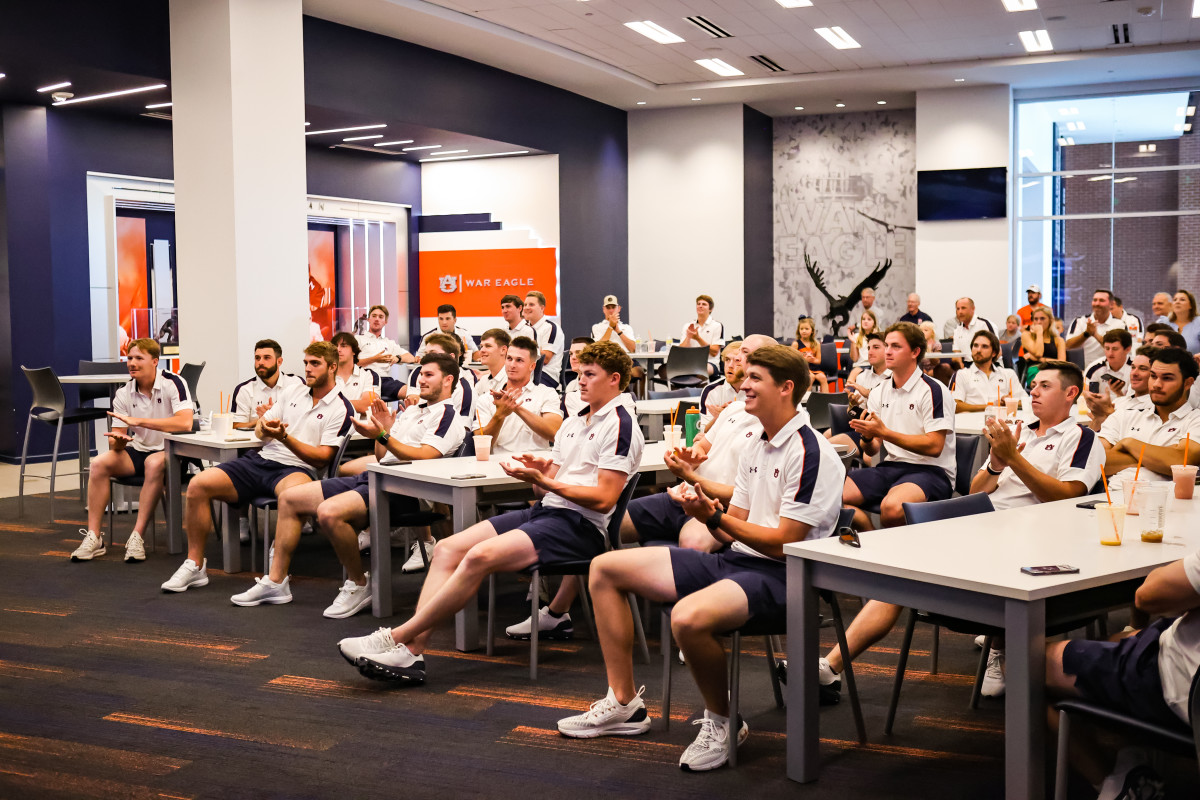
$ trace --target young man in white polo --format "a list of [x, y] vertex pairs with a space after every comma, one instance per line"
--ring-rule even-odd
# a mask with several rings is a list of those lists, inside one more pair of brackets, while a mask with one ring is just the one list
[[[371, 604], [370, 575], [364, 571], [356, 533], [369, 523], [368, 473], [350, 477], [337, 477], [293, 486], [280, 494], [274, 553], [268, 573], [247, 591], [233, 596], [230, 601], [239, 606], [289, 603], [292, 599], [288, 569], [299, 540], [302, 518], [315, 515], [318, 529], [329, 539], [348, 577], [332, 604], [323, 613], [326, 618], [347, 618]], [[455, 454], [466, 433], [450, 400], [458, 375], [458, 366], [452, 355], [429, 353], [421, 359], [418, 383], [422, 403], [407, 407], [397, 416], [380, 400], [371, 407], [367, 422], [354, 419], [353, 424], [362, 435], [376, 440], [375, 454], [380, 464], [429, 459]], [[419, 504], [413, 498], [388, 495], [395, 514], [415, 511]]]
[[[723, 409], [731, 403], [742, 398], [740, 390], [744, 376], [744, 356], [756, 349], [778, 343], [771, 337], [760, 334], [752, 334], [739, 343], [732, 343], [725, 349], [725, 376], [706, 385], [701, 392], [699, 404], [700, 410], [699, 430], [703, 432], [709, 429]], [[732, 354], [729, 349], [735, 344], [739, 345]]]
[[560, 398], [554, 390], [546, 386], [533, 383], [533, 373], [539, 354], [537, 342], [523, 335], [514, 339], [508, 347], [505, 367], [507, 382], [505, 386], [478, 397], [476, 419], [478, 426], [476, 433], [492, 437], [492, 451], [500, 454], [525, 453], [548, 448], [563, 422]]
[[257, 342], [254, 349], [254, 365], [255, 377], [238, 384], [232, 392], [230, 411], [233, 415], [235, 429], [253, 429], [259, 417], [272, 406], [282, 391], [290, 386], [303, 384], [303, 378], [282, 371], [282, 348], [274, 339], [264, 339]]
[[338, 646], [343, 657], [371, 679], [422, 683], [425, 676], [424, 652], [433, 629], [460, 611], [477, 593], [484, 579], [492, 573], [518, 571], [536, 564], [595, 558], [607, 549], [606, 527], [627, 482], [640, 466], [643, 442], [630, 397], [624, 393], [633, 363], [623, 349], [612, 343], [593, 343], [580, 354], [580, 387], [589, 412], [566, 420], [556, 436], [553, 453], [549, 457], [517, 456], [517, 465], [503, 467], [509, 475], [532, 484], [541, 501], [529, 509], [506, 513], [479, 523], [438, 543], [438, 556], [432, 563], [413, 617], [392, 631], [382, 627], [371, 635], [341, 640]]
[[1084, 370], [1085, 385], [1096, 380], [1111, 384], [1115, 384], [1119, 394], [1123, 393], [1129, 383], [1132, 364], [1131, 352], [1133, 345], [1133, 338], [1127, 330], [1116, 329], [1106, 332], [1102, 338], [1103, 356], [1087, 365]]
[[163, 434], [191, 432], [193, 424], [193, 405], [185, 383], [179, 376], [167, 371], [158, 372], [160, 345], [152, 339], [136, 339], [129, 344], [126, 358], [130, 381], [116, 390], [110, 415], [114, 420], [112, 432], [107, 433], [110, 448], [90, 462], [88, 492], [88, 527], [80, 530], [84, 540], [71, 554], [71, 561], [89, 561], [106, 553], [101, 526], [104, 515], [111, 498], [110, 478], [135, 476], [143, 478], [136, 523], [125, 544], [125, 561], [130, 563], [145, 560], [143, 532], [153, 519], [156, 507], [163, 490], [166, 466]]
[[[1108, 418], [1118, 411], [1133, 408], [1142, 408], [1151, 404], [1149, 392], [1149, 380], [1153, 359], [1159, 348], [1149, 345], [1138, 348], [1131, 361], [1128, 387], [1122, 387], [1116, 381], [1096, 387], [1102, 390], [1097, 393], [1092, 393], [1086, 382], [1083, 394], [1091, 419], [1087, 426], [1098, 433]], [[1193, 395], [1195, 387], [1193, 383]]]
[[520, 296], [509, 294], [501, 297], [501, 315], [505, 323], [502, 329], [512, 338], [523, 335], [536, 340], [536, 334], [533, 328], [523, 317], [524, 302]]
[[905, 524], [901, 503], [948, 499], [951, 495], [956, 468], [953, 399], [948, 388], [922, 372], [918, 367], [925, 353], [926, 339], [921, 330], [910, 323], [895, 323], [885, 331], [885, 362], [893, 377], [870, 392], [864, 417], [850, 420], [850, 427], [860, 434], [860, 449], [866, 455], [875, 456], [882, 445], [886, 445], [886, 457], [876, 466], [851, 470], [847, 476], [843, 497], [844, 505], [856, 508], [854, 524], [858, 530], [871, 529], [870, 521], [863, 508], [878, 502], [882, 526], [889, 527]]
[[[475, 384], [472, 371], [462, 368], [465, 360], [460, 347], [460, 338], [454, 335], [438, 332], [428, 336], [424, 345], [425, 353], [441, 353], [453, 356], [459, 364], [460, 370], [457, 384], [452, 399], [463, 425], [469, 427], [473, 424], [476, 396]], [[417, 404], [420, 400], [417, 385], [418, 371], [410, 373], [404, 402], [408, 405]]]
[[345, 331], [334, 334], [330, 341], [338, 350], [338, 364], [336, 380], [341, 392], [351, 403], [355, 411], [360, 414], [373, 404], [374, 400], [381, 397], [381, 378], [376, 372], [362, 368], [357, 362], [360, 350], [356, 337]]
[[475, 389], [481, 395], [487, 395], [493, 390], [500, 390], [507, 384], [507, 377], [505, 369], [507, 352], [513, 337], [503, 329], [495, 328], [486, 331], [481, 337], [481, 342], [476, 357], [485, 367], [482, 375], [477, 374]]
[[[581, 398], [578, 378], [576, 377], [566, 384], [563, 389], [561, 408], [564, 419], [582, 412], [588, 406]], [[571, 340], [568, 356], [571, 372], [578, 376], [579, 368], [578, 355], [583, 349], [594, 341], [591, 337], [576, 337]]]
[[702, 293], [696, 299], [696, 319], [684, 325], [680, 338], [680, 347], [706, 347], [709, 351], [709, 378], [716, 376], [720, 370], [720, 352], [725, 343], [723, 324], [711, 317], [714, 306], [713, 297]]
[[1014, 371], [1000, 365], [998, 361], [1001, 352], [998, 338], [991, 331], [979, 330], [972, 336], [970, 347], [972, 363], [968, 368], [956, 372], [953, 379], [953, 394], [956, 412], [961, 413], [984, 411], [989, 403], [1002, 405], [1004, 399], [1011, 397], [1027, 405], [1026, 393]]
[[616, 296], [610, 294], [603, 297], [603, 307], [604, 319], [592, 326], [591, 335], [594, 341], [612, 341], [618, 343], [629, 353], [634, 352], [636, 347], [636, 335], [632, 326], [628, 323], [622, 322], [620, 318], [621, 307]]
[[187, 558], [170, 579], [161, 585], [164, 592], [181, 592], [208, 584], [204, 553], [206, 541], [213, 528], [210, 506], [212, 500], [245, 506], [259, 496], [278, 496], [293, 486], [312, 481], [316, 470], [324, 467], [334, 458], [341, 439], [349, 433], [355, 410], [338, 389], [335, 378], [337, 351], [329, 342], [315, 342], [306, 347], [304, 353], [305, 385], [290, 387], [281, 394], [279, 401], [259, 419], [254, 434], [266, 442], [262, 449], [203, 471], [188, 486], [185, 524], [188, 541]]
[[727, 546], [716, 554], [671, 547], [630, 548], [608, 553], [594, 560], [588, 576], [609, 685], [608, 694], [583, 714], [558, 721], [559, 733], [575, 738], [646, 733], [651, 724], [632, 673], [633, 622], [627, 599], [629, 591], [659, 603], [674, 603], [671, 619], [672, 631], [706, 704], [697, 739], [683, 752], [679, 766], [692, 772], [715, 769], [726, 763], [729, 735], [741, 743], [749, 733], [742, 720], [730, 720], [725, 651], [720, 635], [758, 618], [777, 619], [785, 614], [787, 593], [783, 546], [788, 543], [832, 535], [839, 513], [844, 470], [833, 447], [809, 425], [808, 414], [797, 405], [812, 381], [808, 365], [796, 351], [776, 345], [758, 349], [748, 356], [744, 386], [746, 410], [758, 418], [764, 431], [741, 453], [732, 500], [726, 508], [700, 489], [682, 485], [671, 490], [689, 515], [705, 524], [714, 537]]
[[387, 308], [381, 304], [370, 307], [367, 319], [368, 330], [356, 337], [360, 350], [358, 365], [371, 370], [380, 376], [382, 392], [385, 400], [394, 400], [402, 394], [404, 387], [402, 382], [390, 376], [390, 369], [394, 363], [414, 363], [416, 358], [396, 342], [386, 337], [384, 331], [389, 315]]
[[421, 344], [416, 354], [418, 359], [426, 353], [426, 344], [430, 336], [441, 333], [455, 337], [461, 341], [465, 360], [470, 361], [470, 353], [474, 350], [473, 339], [468, 331], [464, 327], [457, 325], [457, 315], [455, 307], [450, 304], [442, 304], [437, 307], [438, 321], [437, 327], [423, 334]]
[[561, 382], [561, 375], [564, 346], [564, 336], [559, 326], [545, 315], [546, 299], [541, 291], [531, 291], [526, 294], [523, 310], [525, 320], [534, 330], [542, 358], [541, 382], [552, 388], [557, 389]]

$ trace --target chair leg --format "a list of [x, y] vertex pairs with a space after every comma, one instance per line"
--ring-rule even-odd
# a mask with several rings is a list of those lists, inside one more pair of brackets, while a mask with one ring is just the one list
[[78, 424], [79, 459], [80, 501], [85, 504], [87, 496], [89, 473], [88, 467], [90, 460], [90, 444], [91, 422], [86, 422]]
[[729, 680], [729, 733], [727, 740], [728, 763], [731, 768], [736, 767], [737, 757], [737, 745], [738, 733], [740, 729], [739, 718], [740, 653], [741, 634], [736, 631], [732, 635], [732, 646]]
[[775, 636], [765, 636], [766, 662], [777, 708], [785, 708], [785, 703], [777, 673], [777, 665], [775, 653]]
[[633, 593], [628, 593], [628, 599], [630, 604], [636, 639], [643, 656], [644, 663], [648, 664], [651, 663], [648, 645], [636, 597]]
[[27, 419], [25, 436], [21, 456], [19, 475], [18, 519], [23, 516], [23, 490], [26, 470], [27, 452], [32, 426], [35, 421], [31, 414]]
[[258, 535], [258, 526], [259, 518], [257, 508], [250, 504], [247, 510], [248, 517], [250, 538], [250, 572], [256, 571], [255, 566], [256, 561], [255, 550], [255, 542]]
[[981, 690], [986, 671], [989, 656], [992, 644], [992, 636], [986, 636], [984, 640], [983, 647], [977, 667], [977, 671], [969, 705], [972, 710], [978, 709], [979, 700], [981, 696]]
[[940, 626], [934, 626], [933, 631], [933, 636], [931, 648], [931, 674], [934, 675], [938, 674], [939, 651], [940, 639]]
[[496, 581], [495, 574], [489, 575], [488, 592], [488, 609], [486, 643], [486, 655], [490, 657], [494, 655], [495, 615]]
[[1108, 619], [1108, 613], [1106, 612], [1098, 617], [1097, 622], [1098, 634], [1098, 640], [1105, 641], [1109, 638]]
[[55, 489], [57, 464], [63, 421], [60, 416], [57, 425], [53, 450], [52, 459], [50, 481], [50, 518], [52, 522], [55, 518], [54, 510], [55, 498]]
[[1069, 767], [1068, 760], [1070, 728], [1069, 715], [1064, 711], [1059, 711], [1058, 738], [1056, 758], [1054, 800], [1066, 800]]
[[670, 702], [672, 669], [671, 656], [672, 646], [671, 639], [670, 618], [665, 608], [661, 615], [661, 632], [663, 664], [663, 671], [661, 711], [664, 730], [668, 730], [670, 723]]
[[537, 680], [537, 663], [539, 632], [538, 617], [541, 580], [539, 570], [534, 569], [531, 578], [531, 614], [530, 621], [531, 625], [530, 640], [530, 680]]
[[917, 618], [917, 609], [910, 609], [903, 642], [896, 673], [893, 690], [885, 726], [885, 734], [891, 735], [900, 694], [913, 635]]
[[108, 522], [109, 540], [111, 546], [114, 523], [115, 504], [114, 501], [115, 487], [111, 479], [109, 483], [110, 495], [109, 503], [106, 510]]
[[839, 651], [843, 654], [843, 673], [851, 703], [853, 716], [860, 743], [865, 745], [867, 741], [865, 725], [853, 670], [852, 660], [845, 655], [849, 652], [844, 622], [841, 612], [840, 605], [834, 593], [830, 591], [829, 602], [834, 621], [835, 632], [839, 647]]

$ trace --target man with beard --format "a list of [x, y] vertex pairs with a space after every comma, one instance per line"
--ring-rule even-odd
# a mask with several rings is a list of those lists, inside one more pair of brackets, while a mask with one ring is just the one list
[[254, 355], [254, 365], [255, 377], [238, 384], [232, 392], [230, 410], [234, 417], [234, 427], [240, 429], [253, 429], [261, 416], [273, 406], [281, 391], [290, 386], [298, 385], [304, 382], [301, 377], [281, 371], [282, 361], [282, 351], [279, 343], [271, 339], [262, 339], [255, 344]]
[[973, 365], [956, 373], [953, 382], [953, 393], [957, 413], [984, 411], [989, 402], [995, 403], [998, 398], [1012, 397], [1025, 401], [1026, 395], [1015, 372], [998, 364], [996, 360], [1000, 353], [999, 339], [991, 331], [981, 330], [974, 334], [970, 347]]

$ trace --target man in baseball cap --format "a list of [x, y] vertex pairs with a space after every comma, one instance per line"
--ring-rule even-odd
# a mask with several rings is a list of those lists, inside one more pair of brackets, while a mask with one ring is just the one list
[[1041, 302], [1042, 293], [1039, 284], [1032, 284], [1026, 289], [1028, 304], [1021, 308], [1016, 312], [1020, 318], [1023, 326], [1027, 326], [1031, 324], [1032, 313], [1039, 307], [1045, 308], [1049, 311], [1049, 307]]

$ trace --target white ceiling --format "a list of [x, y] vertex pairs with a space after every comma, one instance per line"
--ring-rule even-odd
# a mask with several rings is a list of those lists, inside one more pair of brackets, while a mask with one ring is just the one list
[[[877, 99], [894, 106], [912, 106], [917, 89], [952, 87], [958, 77], [969, 83], [1005, 83], [1020, 87], [1107, 83], [1200, 75], [1200, 19], [1191, 19], [1191, 0], [1040, 0], [1037, 10], [1009, 14], [999, 0], [813, 0], [813, 7], [786, 9], [770, 0], [367, 0], [304, 0], [304, 13], [429, 46], [537, 79], [628, 110], [701, 103], [746, 102], [771, 115], [794, 114], [798, 104], [808, 113], [834, 112], [834, 101], [846, 102], [845, 111], [877, 107]], [[685, 39], [682, 43], [661, 46], [624, 26], [625, 21], [652, 20]], [[1017, 31], [1047, 28], [1056, 49], [1052, 53], [1025, 55]], [[841, 26], [863, 47], [836, 51], [812, 30], [822, 26]], [[745, 77], [719, 78], [693, 62], [698, 58], [720, 58], [746, 73]], [[698, 14], [734, 35], [716, 39], [684, 19]], [[1113, 25], [1128, 25], [1131, 45], [1113, 45]], [[788, 71], [774, 74], [749, 59], [764, 54]]]

